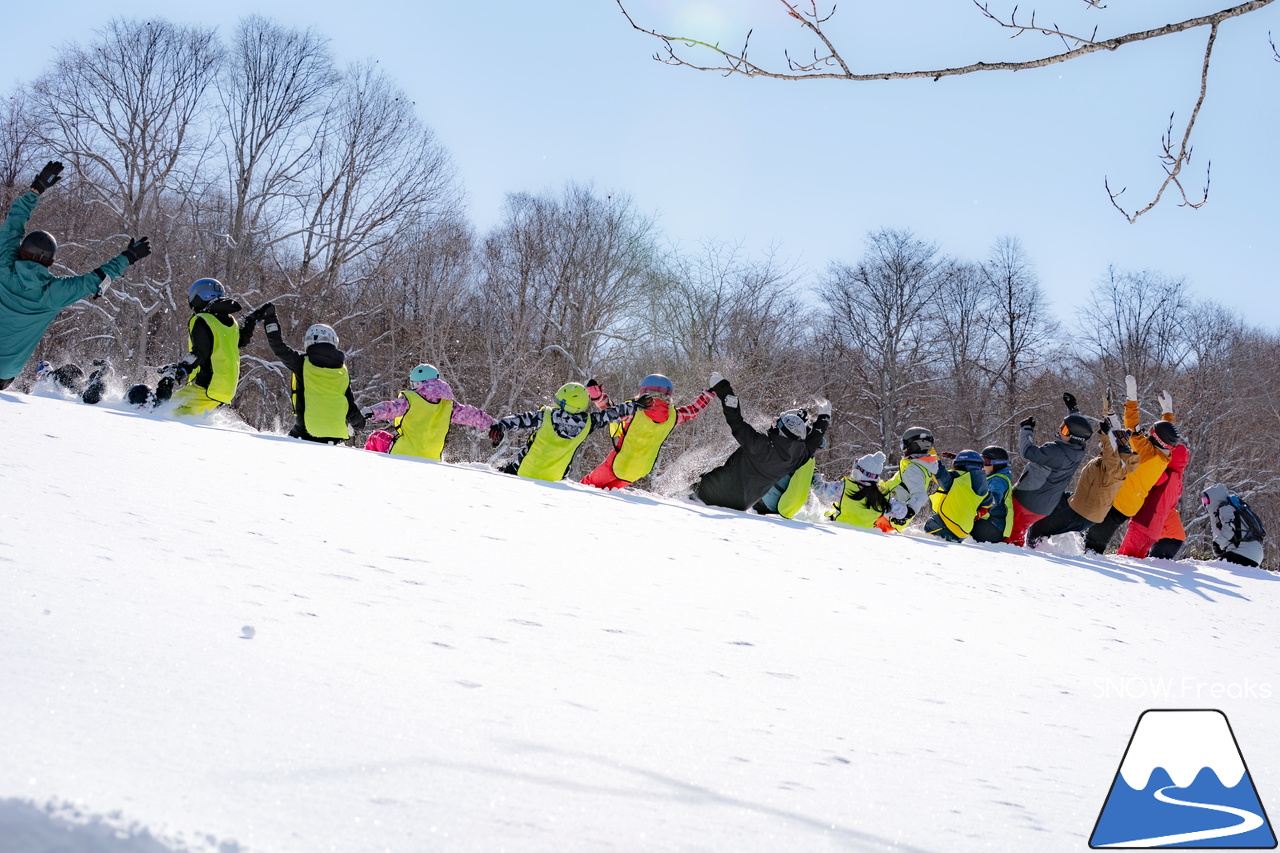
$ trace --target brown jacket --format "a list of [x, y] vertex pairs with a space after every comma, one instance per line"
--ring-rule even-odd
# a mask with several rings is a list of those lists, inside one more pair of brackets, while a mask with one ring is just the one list
[[1106, 517], [1118, 492], [1128, 477], [1139, 466], [1139, 454], [1132, 450], [1126, 453], [1119, 452], [1114, 439], [1110, 433], [1098, 433], [1101, 440], [1101, 455], [1090, 460], [1082, 469], [1076, 489], [1068, 501], [1069, 507], [1082, 517], [1094, 523], [1099, 523]]

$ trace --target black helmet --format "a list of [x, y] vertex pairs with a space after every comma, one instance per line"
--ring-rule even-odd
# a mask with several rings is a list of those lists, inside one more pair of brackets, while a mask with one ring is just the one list
[[42, 230], [36, 230], [26, 235], [20, 245], [18, 252], [18, 260], [35, 262], [49, 268], [53, 262], [57, 247], [55, 238], [50, 234]]
[[934, 443], [934, 436], [930, 430], [920, 427], [911, 427], [902, 434], [902, 444], [904, 453], [908, 455], [924, 455], [932, 450]]
[[1010, 463], [1010, 458], [1007, 450], [1000, 446], [991, 445], [985, 448], [980, 452], [985, 463], [996, 468], [1006, 466]]
[[1066, 429], [1068, 439], [1082, 443], [1088, 440], [1094, 433], [1093, 427], [1088, 418], [1077, 412], [1072, 412], [1064, 418], [1063, 425]]
[[1171, 449], [1180, 442], [1180, 435], [1175, 425], [1169, 421], [1161, 420], [1154, 423], [1148, 432], [1149, 436], [1157, 446], [1163, 449]]

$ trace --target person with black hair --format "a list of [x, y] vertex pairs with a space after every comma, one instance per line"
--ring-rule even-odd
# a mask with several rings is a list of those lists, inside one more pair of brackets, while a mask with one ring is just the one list
[[81, 299], [102, 296], [114, 278], [122, 276], [128, 267], [151, 253], [148, 238], [130, 239], [124, 251], [92, 271], [83, 275], [59, 277], [50, 272], [57, 250], [57, 242], [49, 233], [39, 230], [24, 234], [27, 222], [34, 211], [43, 192], [61, 180], [62, 163], [50, 160], [34, 179], [29, 190], [15, 200], [0, 231], [0, 391], [8, 388], [30, 359], [48, 326], [62, 309]]

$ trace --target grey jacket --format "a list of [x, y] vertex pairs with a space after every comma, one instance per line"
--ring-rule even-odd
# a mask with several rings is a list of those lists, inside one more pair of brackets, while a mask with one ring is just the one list
[[1013, 490], [1014, 497], [1025, 510], [1043, 516], [1050, 514], [1071, 482], [1085, 455], [1085, 445], [1061, 438], [1039, 446], [1033, 444], [1033, 427], [1023, 426], [1018, 437], [1018, 452], [1027, 463]]
[[1229, 492], [1224, 484], [1215, 484], [1207, 489], [1204, 494], [1209, 498], [1208, 510], [1215, 554], [1235, 553], [1260, 565], [1262, 561], [1264, 552], [1263, 541], [1254, 541], [1242, 542], [1233, 544], [1235, 509], [1229, 501]]

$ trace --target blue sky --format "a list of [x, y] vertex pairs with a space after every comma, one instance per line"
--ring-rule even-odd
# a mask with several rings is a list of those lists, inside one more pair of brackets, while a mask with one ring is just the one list
[[[979, 259], [1005, 234], [1021, 238], [1060, 317], [1067, 319], [1110, 264], [1186, 277], [1192, 293], [1217, 299], [1268, 330], [1280, 327], [1276, 288], [1279, 171], [1271, 154], [1280, 132], [1280, 66], [1271, 55], [1267, 31], [1280, 32], [1280, 4], [1222, 25], [1187, 186], [1201, 187], [1205, 161], [1213, 161], [1210, 203], [1196, 212], [1166, 202], [1131, 226], [1112, 208], [1103, 188], [1104, 175], [1144, 205], [1160, 183], [1159, 143], [1172, 111], [1182, 120], [1195, 102], [1205, 29], [1041, 69], [925, 81], [875, 82], [745, 80], [668, 67], [650, 59], [659, 43], [632, 30], [611, 0], [382, 3], [362, 8], [321, 0], [262, 4], [229, 0], [179, 11], [170, 3], [130, 2], [127, 14], [217, 25], [227, 33], [242, 15], [261, 11], [287, 24], [316, 26], [343, 62], [375, 57], [406, 91], [449, 149], [467, 190], [470, 216], [481, 231], [497, 223], [505, 192], [555, 190], [569, 179], [632, 195], [641, 210], [655, 214], [666, 237], [690, 248], [707, 239], [741, 243], [753, 255], [774, 247], [816, 279], [832, 261], [856, 262], [868, 230], [906, 227], [958, 257]], [[859, 71], [894, 70], [1023, 57], [1053, 50], [1053, 42], [1029, 34], [1012, 41], [964, 0], [913, 0], [904, 3], [843, 3], [829, 27]], [[773, 0], [629, 0], [637, 22], [735, 45], [754, 26], [753, 57], [765, 63], [785, 44], [801, 55], [812, 48]], [[0, 82], [6, 87], [39, 74], [66, 40], [87, 41], [110, 14], [99, 4], [54, 1], [41, 5], [41, 19], [61, 22], [44, 43], [33, 21], [0, 52]], [[1099, 12], [1076, 0], [1040, 2], [1038, 19], [1108, 35], [1216, 11], [1228, 0], [1133, 0]]]

